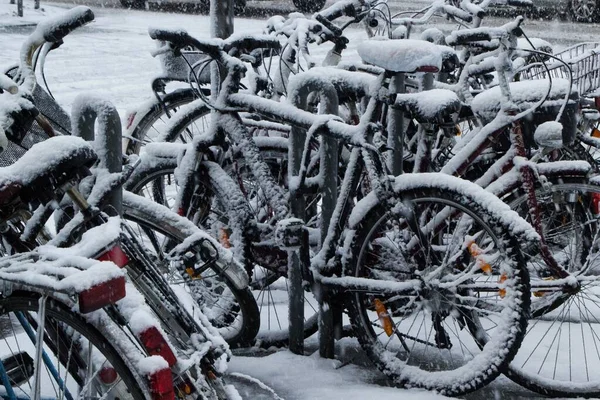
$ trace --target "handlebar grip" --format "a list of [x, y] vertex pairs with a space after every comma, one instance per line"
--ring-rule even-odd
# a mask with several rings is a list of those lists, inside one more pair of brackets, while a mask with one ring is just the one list
[[445, 13], [452, 16], [462, 20], [468, 23], [472, 22], [473, 18], [471, 14], [468, 12], [453, 6], [449, 5], [446, 5], [442, 8], [444, 8]]
[[202, 52], [212, 55], [218, 54], [222, 49], [222, 39], [212, 39], [210, 41], [199, 41], [190, 36], [185, 30], [169, 30], [153, 28], [149, 28], [149, 35], [152, 39], [171, 43], [180, 49], [189, 46], [193, 47]]
[[460, 4], [461, 9], [462, 9], [473, 15], [477, 16], [479, 18], [484, 18], [486, 15], [486, 11], [480, 6], [476, 4], [473, 4], [471, 1], [467, 0], [462, 0]]
[[315, 20], [320, 23], [331, 32], [335, 37], [339, 37], [343, 35], [343, 30], [336, 26], [327, 19], [319, 14], [315, 14]]
[[533, 2], [530, 0], [507, 0], [507, 3], [509, 6], [522, 7], [526, 8], [533, 7]]
[[316, 16], [320, 16], [327, 19], [328, 21], [332, 21], [343, 16], [353, 17], [353, 18], [357, 16], [357, 12], [361, 7], [361, 1], [353, 0], [342, 0], [338, 1], [329, 7], [323, 10], [316, 14]]
[[281, 49], [281, 44], [277, 38], [270, 35], [254, 35], [252, 36], [245, 36], [230, 38], [225, 40], [224, 51], [228, 51], [233, 48], [236, 48], [243, 52], [249, 53], [255, 50], [261, 49], [270, 50], [270, 49], [277, 50]]
[[94, 13], [90, 8], [83, 6], [78, 6], [57, 17], [47, 19], [39, 23], [36, 30], [43, 38], [47, 42], [58, 42], [74, 30], [94, 20]]
[[446, 43], [451, 46], [458, 45], [462, 45], [467, 44], [472, 42], [487, 41], [491, 41], [492, 37], [490, 33], [485, 31], [463, 30], [461, 31], [455, 31], [450, 34], [446, 39]]

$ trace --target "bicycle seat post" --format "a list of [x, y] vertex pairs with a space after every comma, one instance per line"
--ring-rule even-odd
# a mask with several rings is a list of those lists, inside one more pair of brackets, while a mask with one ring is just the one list
[[[403, 171], [403, 151], [404, 129], [404, 113], [402, 108], [392, 106], [389, 108], [387, 128], [389, 134], [387, 145], [389, 149], [390, 156], [388, 158], [388, 168], [394, 176], [400, 175]], [[404, 72], [395, 72], [391, 79], [389, 86], [389, 95], [405, 93], [405, 76]]]

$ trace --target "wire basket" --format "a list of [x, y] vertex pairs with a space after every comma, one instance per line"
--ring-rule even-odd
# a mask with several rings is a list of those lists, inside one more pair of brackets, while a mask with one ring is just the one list
[[[33, 102], [40, 114], [46, 118], [57, 135], [69, 135], [71, 128], [70, 118], [67, 112], [40, 86], [37, 84], [32, 94]], [[0, 167], [8, 166], [14, 163], [30, 149], [35, 144], [43, 141], [49, 138], [45, 130], [39, 125], [37, 121], [34, 121], [30, 128], [19, 142], [9, 140], [7, 148], [0, 154]], [[7, 71], [10, 77], [11, 70]], [[16, 70], [12, 69], [13, 75]]]
[[590, 42], [588, 43], [581, 43], [558, 52], [554, 56], [559, 58], [565, 62], [570, 66], [571, 71], [563, 64], [556, 60], [548, 62], [545, 65], [541, 63], [535, 63], [525, 66], [520, 73], [522, 78], [527, 79], [536, 79], [559, 78], [568, 79], [572, 77], [572, 83], [578, 91], [581, 96], [589, 95], [596, 91], [600, 88], [600, 42]]
[[[182, 81], [188, 81], [191, 79], [197, 80], [201, 84], [210, 82], [210, 68], [207, 67], [208, 56], [203, 53], [196, 51], [191, 51], [183, 50], [179, 56], [169, 52], [158, 55], [164, 74], [170, 79]], [[197, 74], [197, 78], [192, 77]]]

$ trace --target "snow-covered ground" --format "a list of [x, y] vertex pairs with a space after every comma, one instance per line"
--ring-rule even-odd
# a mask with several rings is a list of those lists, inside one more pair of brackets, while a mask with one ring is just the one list
[[[114, 102], [121, 115], [150, 96], [150, 81], [160, 71], [158, 63], [150, 54], [154, 46], [147, 34], [147, 27], [183, 28], [200, 37], [209, 35], [209, 25], [207, 16], [125, 10], [118, 8], [95, 8], [96, 21], [68, 36], [63, 46], [49, 56], [46, 65], [46, 74], [49, 86], [58, 101], [69, 110], [77, 94], [84, 92], [101, 93]], [[275, 390], [282, 399], [357, 399], [394, 398], [412, 400], [443, 397], [431, 393], [387, 387], [385, 379], [367, 360], [354, 339], [344, 339], [338, 346], [340, 360], [326, 360], [316, 357], [316, 338], [307, 341], [308, 356], [296, 356], [287, 351], [265, 352], [258, 350], [237, 354], [231, 362], [231, 371], [257, 378]], [[45, 15], [50, 15], [60, 11], [62, 6], [55, 3], [42, 3], [42, 10], [33, 10], [33, 3], [25, 0], [25, 18], [16, 18], [16, 5], [9, 5], [7, 0], [0, 4], [0, 66], [14, 63], [18, 57], [20, 46], [37, 21]], [[525, 24], [524, 29], [531, 36], [538, 36], [563, 47], [579, 41], [600, 40], [600, 26], [596, 24], [566, 24], [554, 21], [532, 21]], [[511, 383], [504, 377], [487, 388], [465, 397], [471, 399], [518, 399], [531, 398], [535, 396]], [[236, 32], [260, 33], [264, 25], [264, 19], [236, 19]], [[356, 57], [356, 45], [366, 37], [360, 29], [352, 29], [347, 32], [352, 44], [345, 57]], [[327, 49], [317, 49], [315, 55], [324, 54]], [[498, 18], [491, 23], [501, 23]]]

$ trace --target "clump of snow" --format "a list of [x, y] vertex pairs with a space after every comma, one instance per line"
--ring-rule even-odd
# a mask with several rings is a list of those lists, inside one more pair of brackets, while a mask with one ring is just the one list
[[551, 148], [561, 148], [563, 144], [562, 137], [563, 126], [560, 122], [554, 121], [548, 121], [539, 125], [536, 129], [534, 135], [534, 139], [537, 144], [544, 147]]
[[360, 43], [357, 50], [360, 56], [366, 63], [375, 65], [393, 72], [413, 72], [424, 67], [435, 67], [440, 70], [442, 63], [442, 54], [437, 45], [424, 41], [407, 39], [405, 40], [391, 40], [365, 41]]
[[138, 364], [138, 371], [144, 375], [149, 376], [159, 371], [169, 368], [167, 361], [163, 357], [159, 356], [150, 356], [140, 360]]
[[[547, 101], [543, 104], [548, 106], [555, 105], [561, 105], [564, 100], [572, 91], [568, 80], [555, 78], [551, 81], [544, 79], [513, 82], [509, 85], [511, 96], [513, 103], [517, 105], [521, 111], [529, 108], [546, 96], [550, 86], [550, 91]], [[494, 118], [500, 109], [503, 99], [500, 86], [496, 86], [481, 93], [474, 98], [471, 105], [473, 112], [485, 120], [490, 120]]]
[[27, 185], [62, 163], [79, 156], [86, 155], [90, 160], [94, 160], [95, 156], [93, 151], [91, 145], [82, 139], [68, 136], [57, 136], [36, 144], [15, 163], [7, 167], [0, 169], [0, 188], [13, 184]]

